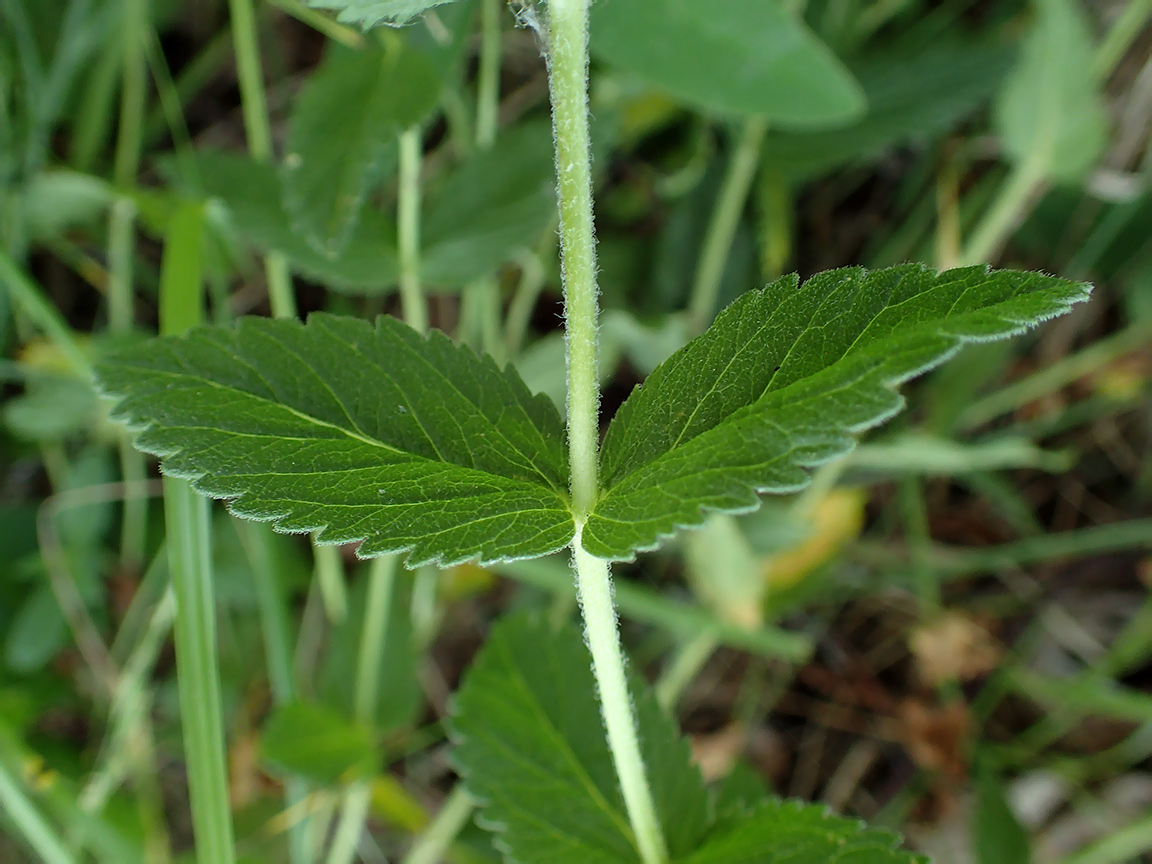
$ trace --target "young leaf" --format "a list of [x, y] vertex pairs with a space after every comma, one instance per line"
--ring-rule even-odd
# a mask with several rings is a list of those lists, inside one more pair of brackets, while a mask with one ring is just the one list
[[841, 124], [862, 115], [866, 103], [859, 86], [831, 51], [777, 0], [729, 0], [723, 3], [652, 0], [601, 0], [592, 6], [590, 49], [596, 57], [682, 99], [719, 112], [763, 115], [778, 124], [806, 128]]
[[494, 561], [542, 555], [563, 548], [574, 532], [565, 497], [567, 471], [561, 420], [548, 399], [531, 395], [515, 373], [452, 343], [441, 332], [422, 337], [395, 318], [382, 317], [375, 323], [317, 313], [307, 323], [246, 317], [234, 328], [199, 328], [184, 338], [154, 339], [107, 358], [97, 369], [102, 390], [119, 399], [113, 414], [141, 432], [136, 446], [164, 458], [163, 468], [169, 475], [190, 478], [200, 493], [231, 500], [236, 515], [273, 522], [279, 531], [318, 531], [321, 542], [345, 543], [363, 540], [362, 557], [407, 550], [411, 567], [426, 562]]
[[1093, 61], [1094, 49], [1086, 14], [1074, 0], [1036, 0], [1038, 18], [1024, 45], [1021, 59], [995, 105], [994, 121], [1007, 152], [1016, 163], [1031, 160], [1043, 176], [1062, 181], [1078, 180], [1092, 167], [1107, 141], [1108, 117], [1094, 77], [1089, 71]]
[[301, 776], [319, 784], [333, 784], [340, 781], [366, 775], [371, 771], [376, 754], [372, 735], [367, 727], [353, 722], [328, 705], [305, 702], [293, 702], [276, 709], [264, 726], [261, 743], [262, 761], [279, 773]]
[[402, 46], [387, 52], [378, 49], [348, 50], [335, 47], [302, 89], [291, 118], [283, 174], [284, 206], [292, 217], [294, 230], [305, 236], [314, 248], [331, 258], [343, 251], [356, 224], [363, 199], [400, 132], [425, 118], [437, 105], [442, 82], [437, 71], [421, 53]]
[[309, 0], [309, 5], [313, 7], [337, 10], [337, 20], [344, 23], [358, 24], [366, 30], [382, 22], [399, 25], [407, 22], [415, 16], [429, 9], [453, 1], [451, 0]]
[[[526, 864], [634, 864], [637, 858], [596, 700], [587, 648], [578, 630], [569, 624], [555, 632], [542, 620], [514, 614], [496, 624], [456, 696], [452, 726], [456, 758], [470, 792], [482, 802], [482, 821], [495, 832], [508, 860]], [[691, 764], [689, 749], [649, 691], [632, 683], [643, 753], [670, 853], [677, 858], [696, 848], [709, 825], [708, 799], [698, 770]]]
[[1008, 337], [1087, 298], [1090, 287], [1041, 274], [966, 268], [936, 274], [919, 264], [874, 271], [849, 268], [818, 274], [801, 286], [794, 275], [742, 296], [720, 315], [711, 328], [668, 359], [630, 396], [610, 424], [601, 454], [603, 493], [582, 534], [584, 547], [594, 555], [624, 561], [679, 529], [700, 524], [708, 511], [734, 512], [756, 508], [758, 492], [790, 492], [808, 483], [805, 470], [851, 450], [854, 434], [886, 421], [904, 406], [896, 386], [948, 359], [963, 343]]
[[694, 854], [684, 859], [682, 864], [841, 864], [928, 864], [928, 858], [897, 850], [898, 837], [888, 832], [866, 828], [858, 821], [833, 816], [822, 806], [775, 800], [764, 802], [750, 812], [737, 807], [721, 820]]

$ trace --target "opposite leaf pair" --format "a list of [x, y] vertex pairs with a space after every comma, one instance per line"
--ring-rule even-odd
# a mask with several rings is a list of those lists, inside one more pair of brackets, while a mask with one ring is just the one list
[[[198, 491], [231, 501], [236, 514], [273, 523], [281, 531], [319, 531], [322, 542], [362, 542], [362, 557], [407, 550], [409, 565], [530, 558], [554, 552], [569, 544], [576, 529], [566, 496], [568, 470], [561, 416], [545, 397], [532, 395], [516, 373], [435, 333], [423, 338], [394, 318], [365, 321], [316, 313], [307, 324], [247, 317], [234, 328], [200, 328], [183, 337], [152, 340], [107, 358], [97, 369], [102, 390], [119, 400], [113, 413], [140, 431], [137, 446], [164, 458], [165, 473], [194, 480]], [[791, 492], [806, 484], [806, 469], [849, 451], [853, 434], [882, 422], [902, 408], [898, 384], [943, 362], [966, 342], [1007, 337], [1088, 297], [1089, 286], [1040, 274], [967, 268], [937, 274], [917, 264], [875, 271], [851, 268], [820, 273], [802, 285], [790, 276], [738, 298], [709, 329], [667, 360], [629, 397], [609, 426], [601, 451], [601, 495], [582, 532], [583, 548], [597, 557], [624, 561], [682, 528], [700, 524], [709, 512], [754, 509], [758, 492]]]

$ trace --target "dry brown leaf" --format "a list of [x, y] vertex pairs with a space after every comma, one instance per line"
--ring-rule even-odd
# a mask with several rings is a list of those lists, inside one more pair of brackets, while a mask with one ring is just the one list
[[909, 646], [915, 658], [918, 674], [924, 683], [934, 687], [947, 682], [971, 680], [987, 673], [996, 667], [1001, 657], [1001, 646], [988, 630], [960, 611], [947, 611], [937, 618], [914, 629], [909, 636]]

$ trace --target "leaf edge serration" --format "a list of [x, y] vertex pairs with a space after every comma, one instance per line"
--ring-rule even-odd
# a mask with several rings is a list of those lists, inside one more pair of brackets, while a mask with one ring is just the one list
[[[684, 531], [698, 528], [712, 515], [727, 514], [736, 515], [754, 512], [761, 506], [761, 494], [789, 494], [801, 491], [811, 483], [810, 470], [848, 454], [854, 449], [857, 435], [883, 424], [901, 412], [906, 406], [905, 397], [897, 390], [903, 384], [942, 365], [955, 356], [965, 345], [1004, 340], [1022, 334], [1049, 320], [1068, 313], [1075, 305], [1090, 299], [1093, 289], [1092, 283], [1064, 279], [1038, 271], [997, 270], [986, 264], [960, 267], [940, 272], [922, 263], [910, 263], [876, 270], [855, 266], [823, 271], [802, 281], [794, 274], [786, 275], [762, 288], [744, 294], [722, 311], [712, 326], [716, 326], [727, 316], [737, 314], [745, 304], [785, 280], [792, 280], [800, 291], [818, 277], [825, 278], [838, 273], [850, 278], [884, 272], [933, 273], [939, 278], [964, 272], [989, 276], [1001, 275], [1056, 279], [1066, 284], [1068, 293], [1054, 298], [1050, 310], [1029, 318], [1016, 320], [1016, 325], [991, 335], [975, 336], [941, 332], [936, 335], [952, 340], [953, 345], [929, 361], [884, 380], [882, 385], [894, 398], [890, 409], [876, 414], [867, 421], [844, 426], [843, 444], [837, 448], [830, 447], [821, 458], [796, 462], [804, 477], [793, 484], [742, 487], [746, 498], [741, 505], [729, 507], [697, 506], [694, 517], [687, 521], [675, 521], [669, 530], [657, 530], [650, 542], [629, 545], [628, 549], [587, 542], [589, 528], [597, 517], [597, 508], [593, 508], [581, 532], [582, 547], [590, 554], [615, 562], [633, 562], [637, 553], [655, 551]], [[647, 380], [637, 385], [613, 419], [618, 419], [630, 400], [642, 390]], [[601, 490], [596, 507], [612, 492], [613, 486]], [[674, 358], [675, 354], [654, 370], [653, 375]], [[691, 346], [690, 342], [679, 350], [684, 352]]]
[[[426, 565], [444, 568], [473, 562], [481, 566], [539, 557], [557, 552], [568, 546], [575, 533], [574, 521], [557, 522], [549, 531], [566, 530], [564, 536], [523, 554], [487, 555], [481, 550], [459, 554], [414, 554], [421, 540], [375, 546], [370, 553], [363, 554], [364, 547], [381, 539], [370, 534], [353, 537], [343, 535], [330, 540], [323, 535], [332, 526], [330, 522], [284, 526], [282, 522], [296, 517], [291, 512], [270, 512], [266, 509], [245, 507], [246, 492], [223, 492], [204, 483], [213, 474], [209, 469], [179, 470], [172, 467], [169, 460], [190, 448], [157, 446], [146, 439], [150, 431], [163, 429], [162, 424], [131, 413], [125, 405], [134, 397], [127, 389], [108, 386], [101, 371], [120, 356], [138, 348], [138, 344], [113, 352], [95, 365], [94, 388], [99, 397], [112, 403], [108, 411], [109, 419], [119, 424], [130, 434], [134, 447], [159, 459], [160, 473], [165, 477], [187, 481], [198, 494], [224, 502], [228, 512], [239, 518], [268, 524], [279, 534], [311, 534], [318, 545], [340, 545], [357, 544], [356, 555], [361, 561], [394, 553], [403, 556], [405, 566], [411, 569]], [[522, 389], [536, 408], [555, 411], [554, 405], [545, 395], [530, 392], [511, 363], [500, 365], [490, 355], [475, 351], [471, 346], [455, 344], [444, 332], [432, 329], [418, 337], [421, 343], [428, 344], [437, 339], [468, 356], [471, 360]], [[186, 343], [198, 333], [225, 330], [237, 331], [247, 321], [308, 328], [315, 321], [345, 317], [320, 312], [311, 314], [306, 321], [245, 316], [223, 325], [202, 325], [177, 336], [154, 337], [149, 341]], [[504, 478], [557, 496], [557, 511], [571, 515], [569, 503], [559, 489], [514, 478]], [[374, 320], [352, 319], [376, 331], [383, 326], [407, 327], [393, 316], [381, 315]]]

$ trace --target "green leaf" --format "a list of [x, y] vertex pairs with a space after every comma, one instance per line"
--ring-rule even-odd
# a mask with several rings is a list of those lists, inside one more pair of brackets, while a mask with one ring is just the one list
[[766, 145], [769, 163], [790, 178], [805, 179], [854, 161], [874, 157], [886, 149], [910, 141], [928, 141], [952, 128], [958, 121], [985, 102], [1008, 72], [1014, 54], [1008, 45], [993, 39], [934, 39], [912, 39], [878, 49], [849, 62], [867, 97], [868, 113], [858, 121], [842, 128], [804, 132], [770, 132]]
[[763, 115], [778, 125], [809, 128], [845, 123], [862, 114], [866, 104], [859, 86], [831, 51], [777, 0], [731, 0], [722, 4], [700, 0], [601, 0], [592, 7], [590, 50], [597, 57], [687, 102], [724, 113]]
[[1091, 70], [1094, 49], [1085, 12], [1072, 0], [1036, 0], [1038, 19], [1025, 42], [1021, 58], [995, 106], [994, 122], [1008, 155], [1016, 162], [1031, 161], [1043, 175], [1061, 181], [1078, 180], [1091, 168], [1102, 151], [1108, 135], [1108, 117]]
[[97, 401], [89, 382], [77, 378], [50, 376], [35, 376], [28, 380], [25, 394], [8, 400], [0, 413], [6, 426], [17, 437], [27, 441], [58, 441], [87, 428], [96, 417]]
[[[512, 615], [496, 623], [456, 696], [452, 729], [456, 758], [469, 790], [482, 804], [482, 822], [498, 834], [497, 842], [509, 861], [531, 864], [634, 864], [637, 856], [597, 704], [588, 651], [578, 630], [569, 624], [555, 632], [541, 620], [525, 615]], [[689, 748], [648, 690], [632, 684], [643, 753], [670, 852], [676, 858], [697, 847], [709, 824], [708, 799], [698, 771], [690, 762]]]
[[975, 783], [976, 798], [973, 820], [973, 838], [979, 864], [1029, 864], [1033, 859], [1030, 838], [1006, 800], [1004, 786], [994, 767], [986, 757], [980, 757], [976, 760]]
[[489, 274], [509, 259], [517, 248], [533, 248], [555, 214], [555, 177], [551, 127], [546, 123], [524, 122], [503, 132], [496, 147], [476, 153], [440, 185], [430, 189], [421, 230], [423, 237], [423, 277], [436, 285], [462, 286]]
[[594, 555], [617, 560], [629, 560], [636, 550], [652, 548], [679, 528], [700, 525], [708, 511], [735, 512], [756, 509], [758, 492], [789, 493], [807, 485], [807, 469], [850, 451], [854, 434], [884, 422], [904, 407], [896, 386], [950, 358], [963, 343], [1008, 337], [1087, 298], [1089, 286], [1040, 274], [965, 268], [938, 274], [918, 264], [875, 271], [849, 268], [818, 274], [801, 286], [794, 275], [742, 296], [719, 316], [711, 328], [668, 359], [630, 396], [610, 424], [601, 454], [602, 496], [582, 532], [583, 547]]
[[[289, 216], [282, 206], [283, 193], [276, 169], [241, 155], [205, 150], [186, 158], [197, 174], [199, 188], [188, 192], [206, 196], [223, 204], [227, 214], [227, 221], [234, 232], [263, 252], [276, 251], [284, 254], [296, 272], [336, 290], [369, 294], [381, 293], [395, 285], [398, 273], [398, 260], [395, 244], [396, 228], [389, 218], [371, 207], [364, 207], [344, 249], [335, 258], [316, 251], [304, 237], [293, 230]], [[172, 177], [176, 164], [171, 162], [164, 166], [165, 173]]]
[[321, 784], [331, 784], [365, 774], [371, 768], [375, 755], [372, 737], [367, 728], [351, 721], [329, 706], [296, 701], [276, 709], [264, 726], [261, 742], [262, 759], [276, 772], [300, 776]]
[[567, 466], [560, 418], [548, 399], [531, 395], [515, 373], [452, 343], [439, 331], [424, 338], [393, 317], [369, 322], [316, 313], [305, 326], [293, 321], [245, 318], [235, 328], [199, 328], [184, 338], [155, 339], [106, 358], [96, 372], [104, 392], [118, 399], [113, 415], [140, 431], [136, 446], [164, 458], [165, 473], [190, 479], [201, 493], [229, 500], [236, 515], [271, 522], [282, 532], [318, 531], [321, 543], [347, 543], [363, 540], [362, 557], [409, 550], [409, 564], [504, 560], [542, 555], [564, 547], [573, 535], [572, 518], [566, 503]]
[[337, 10], [337, 20], [344, 23], [358, 24], [366, 30], [382, 22], [390, 24], [404, 24], [415, 16], [431, 8], [451, 2], [453, 0], [309, 0], [309, 5], [313, 7]]
[[60, 651], [68, 644], [69, 631], [56, 597], [47, 585], [41, 585], [28, 597], [15, 615], [7, 634], [5, 645], [4, 658], [7, 668], [18, 674], [27, 674], [40, 670]]
[[683, 860], [682, 864], [832, 864], [928, 864], [927, 858], [897, 849], [899, 838], [889, 832], [866, 828], [859, 821], [833, 816], [822, 806], [789, 801], [766, 801], [749, 811], [737, 807], [722, 818], [697, 851]]
[[293, 221], [293, 229], [307, 238], [315, 249], [332, 258], [344, 249], [357, 222], [363, 200], [390, 153], [394, 156], [396, 135], [430, 115], [438, 103], [442, 81], [436, 69], [422, 54], [401, 46], [387, 52], [374, 48], [360, 50], [332, 49], [301, 91], [290, 120], [283, 174], [284, 204]]

